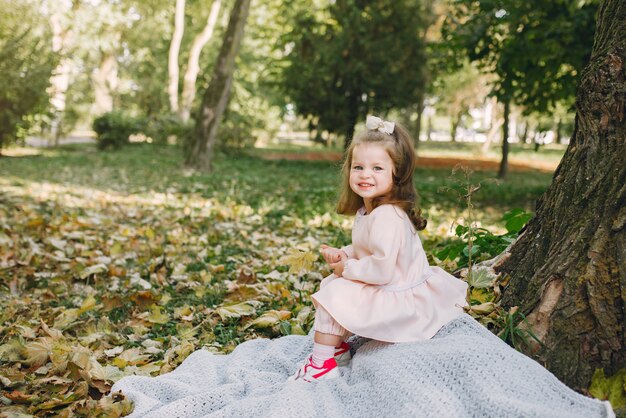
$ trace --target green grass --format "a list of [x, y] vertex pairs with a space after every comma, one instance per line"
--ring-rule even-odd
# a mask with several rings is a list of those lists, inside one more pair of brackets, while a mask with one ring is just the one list
[[[59, 184], [81, 193], [80, 188], [150, 197], [157, 193], [180, 195], [190, 195], [247, 205], [256, 210], [267, 207], [266, 222], [278, 227], [284, 216], [294, 216], [307, 221], [321, 214], [333, 212], [340, 176], [340, 163], [319, 161], [269, 161], [244, 153], [232, 153], [216, 156], [214, 173], [206, 174], [185, 169], [182, 164], [181, 150], [177, 147], [135, 144], [118, 151], [99, 152], [91, 145], [70, 146], [51, 151], [46, 149], [41, 155], [16, 158], [0, 158], [0, 176], [14, 185], [27, 185], [32, 182]], [[495, 171], [476, 171], [471, 178], [472, 185], [481, 183], [481, 187], [473, 196], [475, 219], [495, 232], [502, 232], [501, 215], [508, 210], [518, 207], [533, 212], [536, 199], [545, 191], [551, 180], [551, 175], [543, 172], [511, 172], [506, 181], [495, 181]], [[463, 180], [458, 172], [453, 178], [451, 169], [430, 169], [418, 168], [415, 174], [415, 183], [420, 195], [422, 209], [430, 223], [425, 233], [428, 239], [440, 240], [438, 235], [451, 226], [454, 221], [465, 213], [466, 204], [460, 197]], [[349, 238], [338, 232], [336, 243], [344, 242]]]
[[[458, 143], [442, 142], [431, 142], [421, 142], [417, 153], [426, 156], [452, 156], [497, 159], [501, 159], [501, 144], [493, 144], [485, 153], [483, 150], [483, 144], [479, 143], [457, 142]], [[566, 149], [565, 145], [552, 144], [540, 147], [538, 151], [534, 151], [534, 145], [530, 144], [510, 144], [509, 157], [512, 161], [517, 161], [538, 160], [552, 162], [558, 162], [562, 157]]]
[[[317, 161], [268, 161], [242, 152], [216, 156], [214, 173], [205, 174], [183, 168], [180, 148], [172, 146], [155, 146], [144, 144], [133, 144], [119, 151], [98, 152], [92, 145], [74, 145], [52, 150], [44, 150], [41, 155], [20, 157], [0, 157], [0, 176], [17, 186], [30, 182], [44, 182], [131, 194], [171, 193], [194, 194], [207, 198], [215, 197], [249, 205], [256, 209], [264, 205], [271, 205], [276, 217], [291, 213], [307, 218], [333, 210], [339, 178], [340, 163]], [[482, 182], [481, 188], [472, 199], [487, 221], [497, 221], [500, 214], [514, 206], [533, 211], [535, 200], [545, 191], [551, 180], [551, 174], [540, 172], [512, 172], [505, 181], [495, 182], [495, 171], [477, 171], [472, 176], [472, 183]], [[418, 168], [415, 175], [415, 184], [420, 194], [422, 207], [426, 210], [437, 209], [447, 211], [461, 208], [455, 194], [441, 188], [454, 187], [455, 182], [451, 175], [451, 169], [430, 169]], [[469, 154], [470, 148], [461, 144], [430, 144], [429, 153], [444, 154], [457, 148]], [[255, 150], [258, 155], [265, 151]]]

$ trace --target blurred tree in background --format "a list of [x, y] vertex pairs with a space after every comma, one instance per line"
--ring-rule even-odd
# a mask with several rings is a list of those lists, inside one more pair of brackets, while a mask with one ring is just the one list
[[439, 100], [436, 106], [443, 112], [447, 112], [450, 114], [451, 124], [450, 135], [451, 141], [455, 142], [457, 130], [461, 122], [462, 117], [468, 113], [471, 108], [479, 107], [484, 102], [489, 91], [488, 85], [489, 77], [479, 72], [478, 68], [467, 60], [458, 70], [451, 73], [443, 73], [439, 75], [435, 81], [435, 87], [439, 95]]
[[415, 103], [425, 88], [425, 43], [422, 35], [426, 21], [422, 2], [410, 0], [397, 1], [392, 3], [375, 0], [339, 0], [330, 4], [303, 5], [299, 0], [288, 1], [288, 18], [292, 20], [290, 29], [283, 38], [286, 64], [283, 75], [283, 85], [286, 96], [295, 104], [298, 113], [311, 119], [318, 129], [343, 134], [347, 145], [351, 139], [357, 121], [369, 112], [384, 114], [392, 109], [406, 107]]
[[213, 155], [216, 141], [223, 115], [229, 100], [233, 78], [235, 62], [243, 36], [250, 6], [252, 0], [236, 0], [229, 16], [229, 21], [218, 56], [214, 65], [211, 81], [203, 94], [202, 103], [197, 115], [195, 126], [196, 135], [188, 140], [185, 149], [185, 163], [194, 168], [208, 172], [212, 171]]
[[[515, 130], [522, 139], [532, 140], [551, 128], [559, 139], [563, 130], [571, 129], [573, 91], [579, 70], [589, 54], [596, 3], [567, 1], [519, 3], [511, 0], [471, 2], [467, 0], [404, 0], [396, 2], [341, 0], [336, 2], [293, 0], [256, 0], [251, 6], [248, 27], [236, 60], [230, 98], [226, 107], [216, 147], [250, 146], [260, 139], [266, 142], [274, 138], [280, 127], [324, 131], [351, 138], [355, 123], [369, 113], [398, 116], [418, 138], [425, 98], [444, 120], [451, 137], [464, 120], [471, 120], [468, 109], [486, 107], [485, 93], [491, 92], [507, 109], [496, 108], [486, 144], [496, 137], [494, 126], [510, 132], [500, 116], [504, 113], [520, 120]], [[52, 142], [76, 128], [89, 128], [94, 117], [113, 110], [143, 120], [146, 135], [158, 143], [174, 135], [182, 141], [194, 121], [183, 123], [199, 108], [201, 94], [210, 84], [216, 60], [234, 0], [179, 0], [178, 21], [175, 2], [163, 0], [92, 1], [80, 0], [44, 0], [38, 3], [26, 2], [3, 15], [5, 20], [22, 10], [31, 29], [21, 45], [40, 39], [39, 55], [28, 60], [54, 60], [53, 70], [41, 71], [40, 81], [50, 84], [48, 102], [34, 106], [11, 99], [11, 106], [31, 108], [25, 118]], [[27, 95], [29, 99], [44, 98], [47, 86], [26, 83], [39, 93]], [[14, 67], [7, 67], [5, 81], [17, 74]], [[16, 60], [8, 60], [1, 65], [14, 65]], [[503, 151], [504, 170], [507, 153]]]
[[194, 36], [189, 52], [188, 60], [183, 80], [183, 87], [179, 105], [179, 56], [180, 48], [185, 30], [185, 18], [186, 0], [177, 0], [175, 9], [174, 28], [168, 56], [168, 85], [167, 89], [168, 93], [171, 112], [177, 115], [184, 122], [188, 121], [190, 116], [191, 110], [196, 93], [196, 82], [200, 67], [199, 62], [201, 53], [203, 48], [211, 39], [216, 26], [221, 6], [221, 0], [214, 0], [212, 4], [206, 24], [202, 30]]
[[34, 115], [45, 113], [47, 108], [49, 80], [56, 63], [56, 57], [52, 54], [51, 41], [51, 34], [37, 10], [37, 1], [24, 1], [17, 4], [9, 0], [0, 0], [0, 148], [16, 140], [22, 130], [28, 128], [33, 122]]
[[527, 111], [545, 112], [555, 107], [556, 103], [565, 101], [572, 104], [579, 75], [591, 52], [597, 6], [596, 2], [549, 0], [537, 0], [522, 2], [515, 0], [488, 0], [479, 2], [471, 0], [452, 0], [452, 12], [443, 28], [445, 43], [449, 47], [451, 61], [457, 61], [465, 56], [479, 64], [482, 70], [497, 75], [491, 92], [504, 107], [503, 140], [503, 157], [498, 177], [505, 177], [507, 169], [509, 118], [511, 104], [522, 105]]

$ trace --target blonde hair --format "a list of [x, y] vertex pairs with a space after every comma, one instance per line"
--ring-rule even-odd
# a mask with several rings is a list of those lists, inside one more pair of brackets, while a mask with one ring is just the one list
[[387, 195], [375, 198], [372, 202], [372, 209], [384, 204], [393, 204], [404, 210], [417, 230], [422, 230], [426, 227], [427, 221], [421, 217], [421, 211], [416, 205], [418, 195], [413, 182], [413, 175], [416, 165], [416, 157], [411, 138], [407, 131], [401, 126], [396, 123], [392, 135], [376, 130], [365, 130], [356, 134], [346, 152], [342, 170], [342, 181], [340, 195], [336, 209], [338, 214], [353, 215], [364, 205], [363, 198], [356, 194], [350, 187], [350, 175], [354, 149], [361, 144], [371, 143], [380, 145], [385, 149], [393, 162], [393, 171], [392, 175], [393, 183], [391, 192]]

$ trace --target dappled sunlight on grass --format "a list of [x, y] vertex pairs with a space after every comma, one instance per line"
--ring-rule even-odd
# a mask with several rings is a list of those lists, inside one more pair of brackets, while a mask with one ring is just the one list
[[17, 157], [34, 156], [43, 154], [42, 150], [40, 149], [29, 147], [19, 147], [16, 146], [5, 148], [1, 150], [2, 157]]
[[190, 194], [151, 192], [135, 194], [130, 194], [112, 190], [106, 191], [75, 185], [66, 185], [44, 182], [22, 181], [16, 177], [0, 178], [0, 186], [2, 190], [14, 196], [30, 197], [38, 201], [54, 201], [68, 208], [79, 208], [100, 207], [104, 205], [114, 204], [131, 206], [135, 205], [166, 206], [177, 209], [183, 209], [183, 213], [190, 214], [184, 208], [199, 208], [205, 210], [204, 215], [209, 216], [211, 207], [215, 204], [215, 199], [201, 197], [197, 194]]

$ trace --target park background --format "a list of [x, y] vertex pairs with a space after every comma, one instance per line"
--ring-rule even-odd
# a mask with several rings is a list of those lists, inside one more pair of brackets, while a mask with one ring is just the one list
[[[333, 213], [344, 147], [369, 113], [400, 122], [411, 132], [418, 157], [415, 182], [429, 227], [420, 234], [430, 261], [469, 281], [470, 314], [515, 348], [533, 356], [573, 388], [588, 395], [610, 400], [615, 408], [626, 406], [624, 354], [624, 285], [619, 285], [621, 258], [607, 255], [609, 267], [602, 271], [610, 290], [600, 296], [615, 312], [592, 305], [593, 319], [568, 316], [568, 306], [551, 306], [552, 324], [532, 312], [555, 288], [547, 277], [580, 277], [583, 265], [570, 266], [568, 260], [590, 252], [583, 244], [558, 251], [543, 239], [544, 260], [529, 253], [524, 269], [492, 267], [521, 233], [553, 224], [537, 213], [537, 200], [556, 183], [554, 173], [562, 158], [587, 131], [577, 126], [583, 100], [595, 93], [580, 88], [582, 77], [601, 43], [618, 47], [611, 62], [619, 96], [623, 91], [624, 6], [615, 1], [415, 0], [390, 1], [162, 0], [0, 0], [0, 397], [3, 412], [10, 416], [120, 416], [133, 408], [125, 398], [107, 396], [112, 384], [127, 374], [158, 375], [172, 370], [197, 348], [226, 353], [247, 339], [309, 333], [314, 318], [309, 296], [328, 272], [317, 252], [321, 242], [340, 247], [350, 241], [351, 219]], [[612, 146], [602, 152], [618, 159], [594, 162], [608, 169], [618, 163], [606, 183], [623, 185], [623, 106], [614, 108], [607, 95], [601, 121]], [[606, 206], [612, 239], [623, 244], [624, 190], [612, 193], [582, 175]], [[581, 219], [599, 207], [577, 201], [565, 202]], [[511, 290], [516, 282], [546, 279], [547, 286], [527, 285]], [[578, 303], [576, 291], [559, 283], [566, 295]], [[578, 223], [554, 210], [554, 214], [580, 230]], [[543, 265], [569, 265], [556, 274]], [[595, 31], [602, 15], [606, 31]], [[560, 237], [574, 236], [570, 230], [559, 229]], [[536, 228], [523, 226], [534, 216]]]

